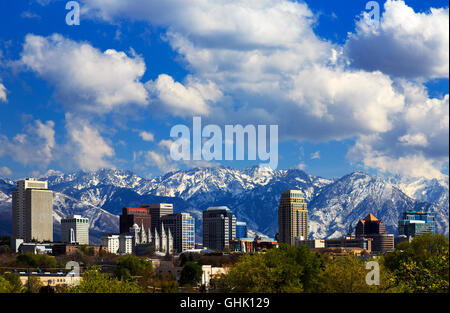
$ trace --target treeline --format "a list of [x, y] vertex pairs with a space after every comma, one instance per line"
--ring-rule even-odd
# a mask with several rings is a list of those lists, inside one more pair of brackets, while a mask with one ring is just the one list
[[[411, 243], [405, 242], [400, 243], [395, 251], [386, 255], [364, 260], [354, 256], [338, 257], [334, 258], [329, 255], [315, 252], [305, 246], [295, 247], [287, 245], [281, 245], [264, 253], [233, 255], [222, 257], [199, 256], [183, 254], [178, 263], [183, 267], [178, 284], [172, 274], [162, 276], [155, 273], [152, 263], [147, 259], [130, 255], [126, 256], [114, 257], [114, 269], [104, 273], [99, 265], [93, 265], [83, 272], [81, 283], [75, 286], [59, 286], [55, 288], [42, 285], [37, 277], [30, 276], [27, 284], [23, 287], [17, 274], [11, 273], [0, 274], [0, 292], [53, 292], [76, 293], [144, 293], [161, 292], [165, 293], [178, 292], [206, 292], [206, 286], [201, 285], [202, 269], [201, 265], [206, 264], [217, 265], [221, 262], [229, 268], [228, 272], [212, 279], [211, 286], [213, 292], [307, 293], [449, 293], [449, 239], [442, 235], [426, 234], [413, 239]], [[16, 257], [15, 264], [36, 267], [57, 267], [61, 265], [57, 258], [46, 255], [23, 254]], [[379, 266], [379, 284], [367, 285], [366, 278], [370, 270], [365, 268], [368, 261], [376, 261]]]
[[[272, 249], [263, 254], [244, 255], [230, 270], [213, 281], [213, 286], [216, 291], [227, 292], [297, 293], [299, 292], [320, 293], [449, 293], [449, 239], [442, 235], [426, 234], [414, 238], [411, 243], [406, 241], [399, 244], [395, 251], [386, 255], [364, 260], [354, 256], [350, 256], [333, 258], [328, 255], [314, 252], [305, 246], [295, 247], [287, 245], [282, 245], [277, 249]], [[368, 285], [365, 278], [369, 272], [365, 263], [370, 261], [376, 261], [379, 266], [379, 284]]]

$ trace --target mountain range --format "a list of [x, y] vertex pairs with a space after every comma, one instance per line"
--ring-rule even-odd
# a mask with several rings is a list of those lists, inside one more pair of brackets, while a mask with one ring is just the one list
[[[92, 243], [98, 243], [102, 233], [118, 232], [119, 215], [123, 206], [137, 206], [144, 203], [174, 203], [174, 212], [190, 212], [196, 219], [197, 240], [201, 241], [201, 212], [210, 206], [227, 205], [236, 215], [238, 220], [247, 222], [248, 227], [252, 232], [273, 237], [278, 229], [278, 205], [282, 190], [295, 189], [302, 191], [308, 204], [310, 238], [335, 238], [346, 234], [350, 226], [354, 227], [357, 221], [371, 213], [385, 222], [388, 232], [396, 234], [398, 220], [402, 212], [409, 210], [435, 212], [438, 232], [448, 235], [449, 227], [449, 188], [448, 178], [427, 180], [422, 178], [413, 180], [396, 177], [387, 179], [362, 172], [355, 172], [339, 178], [328, 179], [310, 175], [300, 169], [278, 170], [262, 167], [252, 167], [241, 170], [225, 167], [212, 167], [173, 171], [161, 176], [148, 179], [126, 170], [105, 169], [89, 172], [80, 171], [66, 174], [52, 171], [39, 179], [49, 181], [49, 188], [54, 191], [53, 213], [55, 241], [59, 238], [60, 224], [61, 217], [71, 214], [79, 214], [90, 219], [90, 235]], [[11, 233], [11, 195], [15, 185], [14, 181], [0, 177], [0, 234], [7, 235]]]

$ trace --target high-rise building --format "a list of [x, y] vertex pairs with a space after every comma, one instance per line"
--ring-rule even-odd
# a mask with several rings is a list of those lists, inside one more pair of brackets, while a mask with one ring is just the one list
[[22, 239], [26, 242], [34, 241], [53, 241], [53, 192], [49, 190], [47, 181], [38, 181], [32, 178], [17, 181], [17, 189], [13, 191], [12, 198], [12, 233], [13, 241], [17, 239]]
[[103, 235], [101, 238], [101, 243], [103, 247], [107, 247], [109, 253], [115, 254], [119, 254], [120, 243], [118, 234], [106, 234], [108, 235]]
[[165, 215], [172, 214], [173, 214], [173, 206], [172, 204], [162, 203], [158, 203], [154, 204], [146, 204], [140, 205], [140, 208], [147, 208], [149, 211], [150, 216], [151, 214], [151, 227], [152, 233], [155, 229], [156, 228], [159, 232], [161, 229], [161, 225], [160, 218]]
[[206, 248], [222, 250], [226, 248], [230, 248], [230, 241], [236, 239], [236, 217], [227, 206], [219, 206], [217, 207], [209, 207], [207, 210], [203, 211], [203, 244]]
[[402, 215], [402, 219], [398, 223], [398, 232], [399, 236], [404, 235], [408, 237], [412, 237], [423, 234], [430, 233], [435, 233], [436, 226], [435, 217], [434, 213], [416, 212], [405, 212]]
[[89, 218], [83, 218], [79, 215], [71, 215], [61, 220], [61, 241], [65, 243], [76, 243], [82, 245], [89, 245]]
[[162, 216], [161, 221], [165, 227], [165, 228], [170, 230], [173, 236], [174, 243], [173, 244], [176, 251], [180, 253], [187, 250], [194, 249], [195, 245], [195, 221], [193, 217], [188, 213], [176, 213]]
[[241, 222], [240, 221], [236, 222], [236, 237], [239, 238], [247, 238], [248, 236], [247, 228], [247, 224], [245, 222]]
[[373, 234], [382, 234], [386, 233], [386, 229], [385, 225], [383, 221], [378, 219], [371, 213], [357, 223], [355, 233], [356, 237], [360, 237]]
[[281, 195], [278, 213], [278, 223], [279, 229], [278, 238], [280, 243], [286, 243], [291, 245], [295, 245], [295, 239], [305, 240], [308, 239], [308, 216], [307, 205], [304, 199], [302, 192], [298, 190], [285, 190]]
[[355, 233], [357, 239], [362, 237], [367, 238], [372, 238], [372, 243], [371, 250], [374, 252], [379, 252], [383, 254], [394, 250], [394, 238], [393, 234], [387, 234], [385, 225], [383, 221], [378, 219], [371, 213], [357, 223]]
[[128, 233], [130, 228], [135, 224], [139, 225], [139, 226], [143, 225], [145, 230], [152, 229], [153, 232], [154, 230], [152, 227], [152, 218], [148, 208], [138, 208], [124, 207], [120, 216], [120, 234]]

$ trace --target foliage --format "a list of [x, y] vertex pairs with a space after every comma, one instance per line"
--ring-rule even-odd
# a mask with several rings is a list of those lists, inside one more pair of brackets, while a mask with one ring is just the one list
[[8, 280], [7, 280], [3, 277], [0, 274], [0, 293], [10, 293], [12, 288], [11, 289], [11, 285]]
[[189, 262], [184, 265], [184, 266], [181, 272], [180, 283], [180, 285], [187, 285], [195, 286], [201, 281], [202, 273], [202, 266], [201, 266], [194, 262]]
[[85, 271], [82, 276], [82, 279], [79, 285], [71, 286], [65, 290], [69, 293], [138, 293], [142, 291], [139, 285], [134, 281], [122, 281], [116, 278], [111, 277], [107, 274], [100, 272], [98, 267], [95, 266], [89, 270]]
[[369, 293], [390, 292], [394, 292], [396, 291], [392, 284], [391, 278], [391, 274], [376, 260], [379, 264], [379, 273], [380, 285], [368, 285], [366, 282], [366, 277], [369, 272], [366, 268], [365, 265], [369, 260], [364, 261], [357, 257], [352, 255], [332, 259], [328, 259], [325, 263], [324, 270], [322, 274], [322, 283], [319, 288], [319, 291], [330, 293]]
[[425, 234], [415, 237], [410, 243], [406, 241], [399, 244], [397, 248], [394, 252], [387, 254], [384, 258], [384, 264], [393, 274], [393, 283], [399, 286], [400, 290], [404, 292], [423, 293], [449, 292], [449, 239], [442, 235], [430, 234]]
[[229, 292], [257, 292], [274, 293], [297, 292], [303, 291], [303, 284], [300, 278], [305, 275], [303, 266], [296, 261], [296, 248], [285, 245], [281, 245], [279, 249], [271, 249], [265, 253], [259, 253], [251, 255], [243, 255], [240, 259], [230, 270], [228, 274], [222, 275], [218, 281], [215, 281], [215, 286], [222, 291]]
[[12, 293], [19, 293], [23, 292], [23, 285], [18, 275], [14, 273], [5, 273], [2, 275], [4, 279], [6, 279], [9, 284], [10, 288], [9, 292]]
[[153, 267], [151, 261], [144, 258], [140, 258], [133, 255], [128, 255], [124, 256], [120, 256], [116, 262], [117, 266], [115, 271], [115, 275], [121, 280], [128, 280], [135, 276], [140, 276], [145, 277], [153, 275]]
[[178, 286], [174, 276], [170, 273], [161, 278], [160, 283], [161, 292], [164, 293], [177, 293], [178, 291]]
[[42, 282], [40, 278], [35, 276], [29, 276], [25, 285], [25, 292], [28, 293], [39, 293], [40, 290], [43, 286]]
[[59, 264], [58, 263], [55, 258], [55, 257], [47, 255], [48, 254], [35, 254], [31, 252], [28, 252], [24, 254], [20, 254], [17, 258], [18, 263], [27, 266], [34, 268], [57, 268]]

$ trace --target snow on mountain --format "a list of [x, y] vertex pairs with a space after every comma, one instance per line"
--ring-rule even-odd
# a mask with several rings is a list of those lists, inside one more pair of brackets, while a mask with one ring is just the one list
[[[143, 178], [129, 171], [123, 170], [104, 169], [92, 172], [79, 172], [68, 174], [50, 172], [43, 179], [49, 180], [49, 187], [55, 192], [54, 209], [55, 233], [58, 233], [60, 217], [70, 214], [79, 214], [90, 219], [91, 232], [95, 241], [103, 233], [118, 231], [118, 215], [123, 206], [137, 206], [142, 203], [173, 202], [175, 212], [189, 212], [196, 218], [196, 226], [199, 236], [201, 231], [201, 212], [210, 206], [227, 205], [237, 216], [238, 220], [247, 222], [248, 228], [256, 233], [274, 236], [278, 227], [278, 205], [282, 191], [288, 189], [297, 189], [303, 192], [308, 203], [309, 217], [309, 231], [312, 238], [325, 238], [338, 237], [346, 233], [350, 224], [354, 226], [358, 220], [371, 213], [385, 222], [389, 231], [395, 233], [398, 219], [404, 210], [424, 210], [436, 213], [439, 231], [448, 234], [448, 181], [429, 181], [421, 180], [405, 182], [392, 179], [387, 180], [360, 172], [356, 172], [334, 180], [313, 176], [297, 169], [283, 170], [255, 167], [239, 170], [223, 166], [217, 167], [173, 171], [161, 176], [150, 179]], [[0, 179], [0, 232], [9, 233], [10, 225], [11, 195], [14, 185], [12, 181]]]
[[423, 178], [413, 179], [395, 179], [393, 180], [404, 193], [413, 198], [419, 200], [435, 203], [439, 205], [449, 207], [449, 177], [446, 175], [445, 177], [438, 179], [427, 179]]

